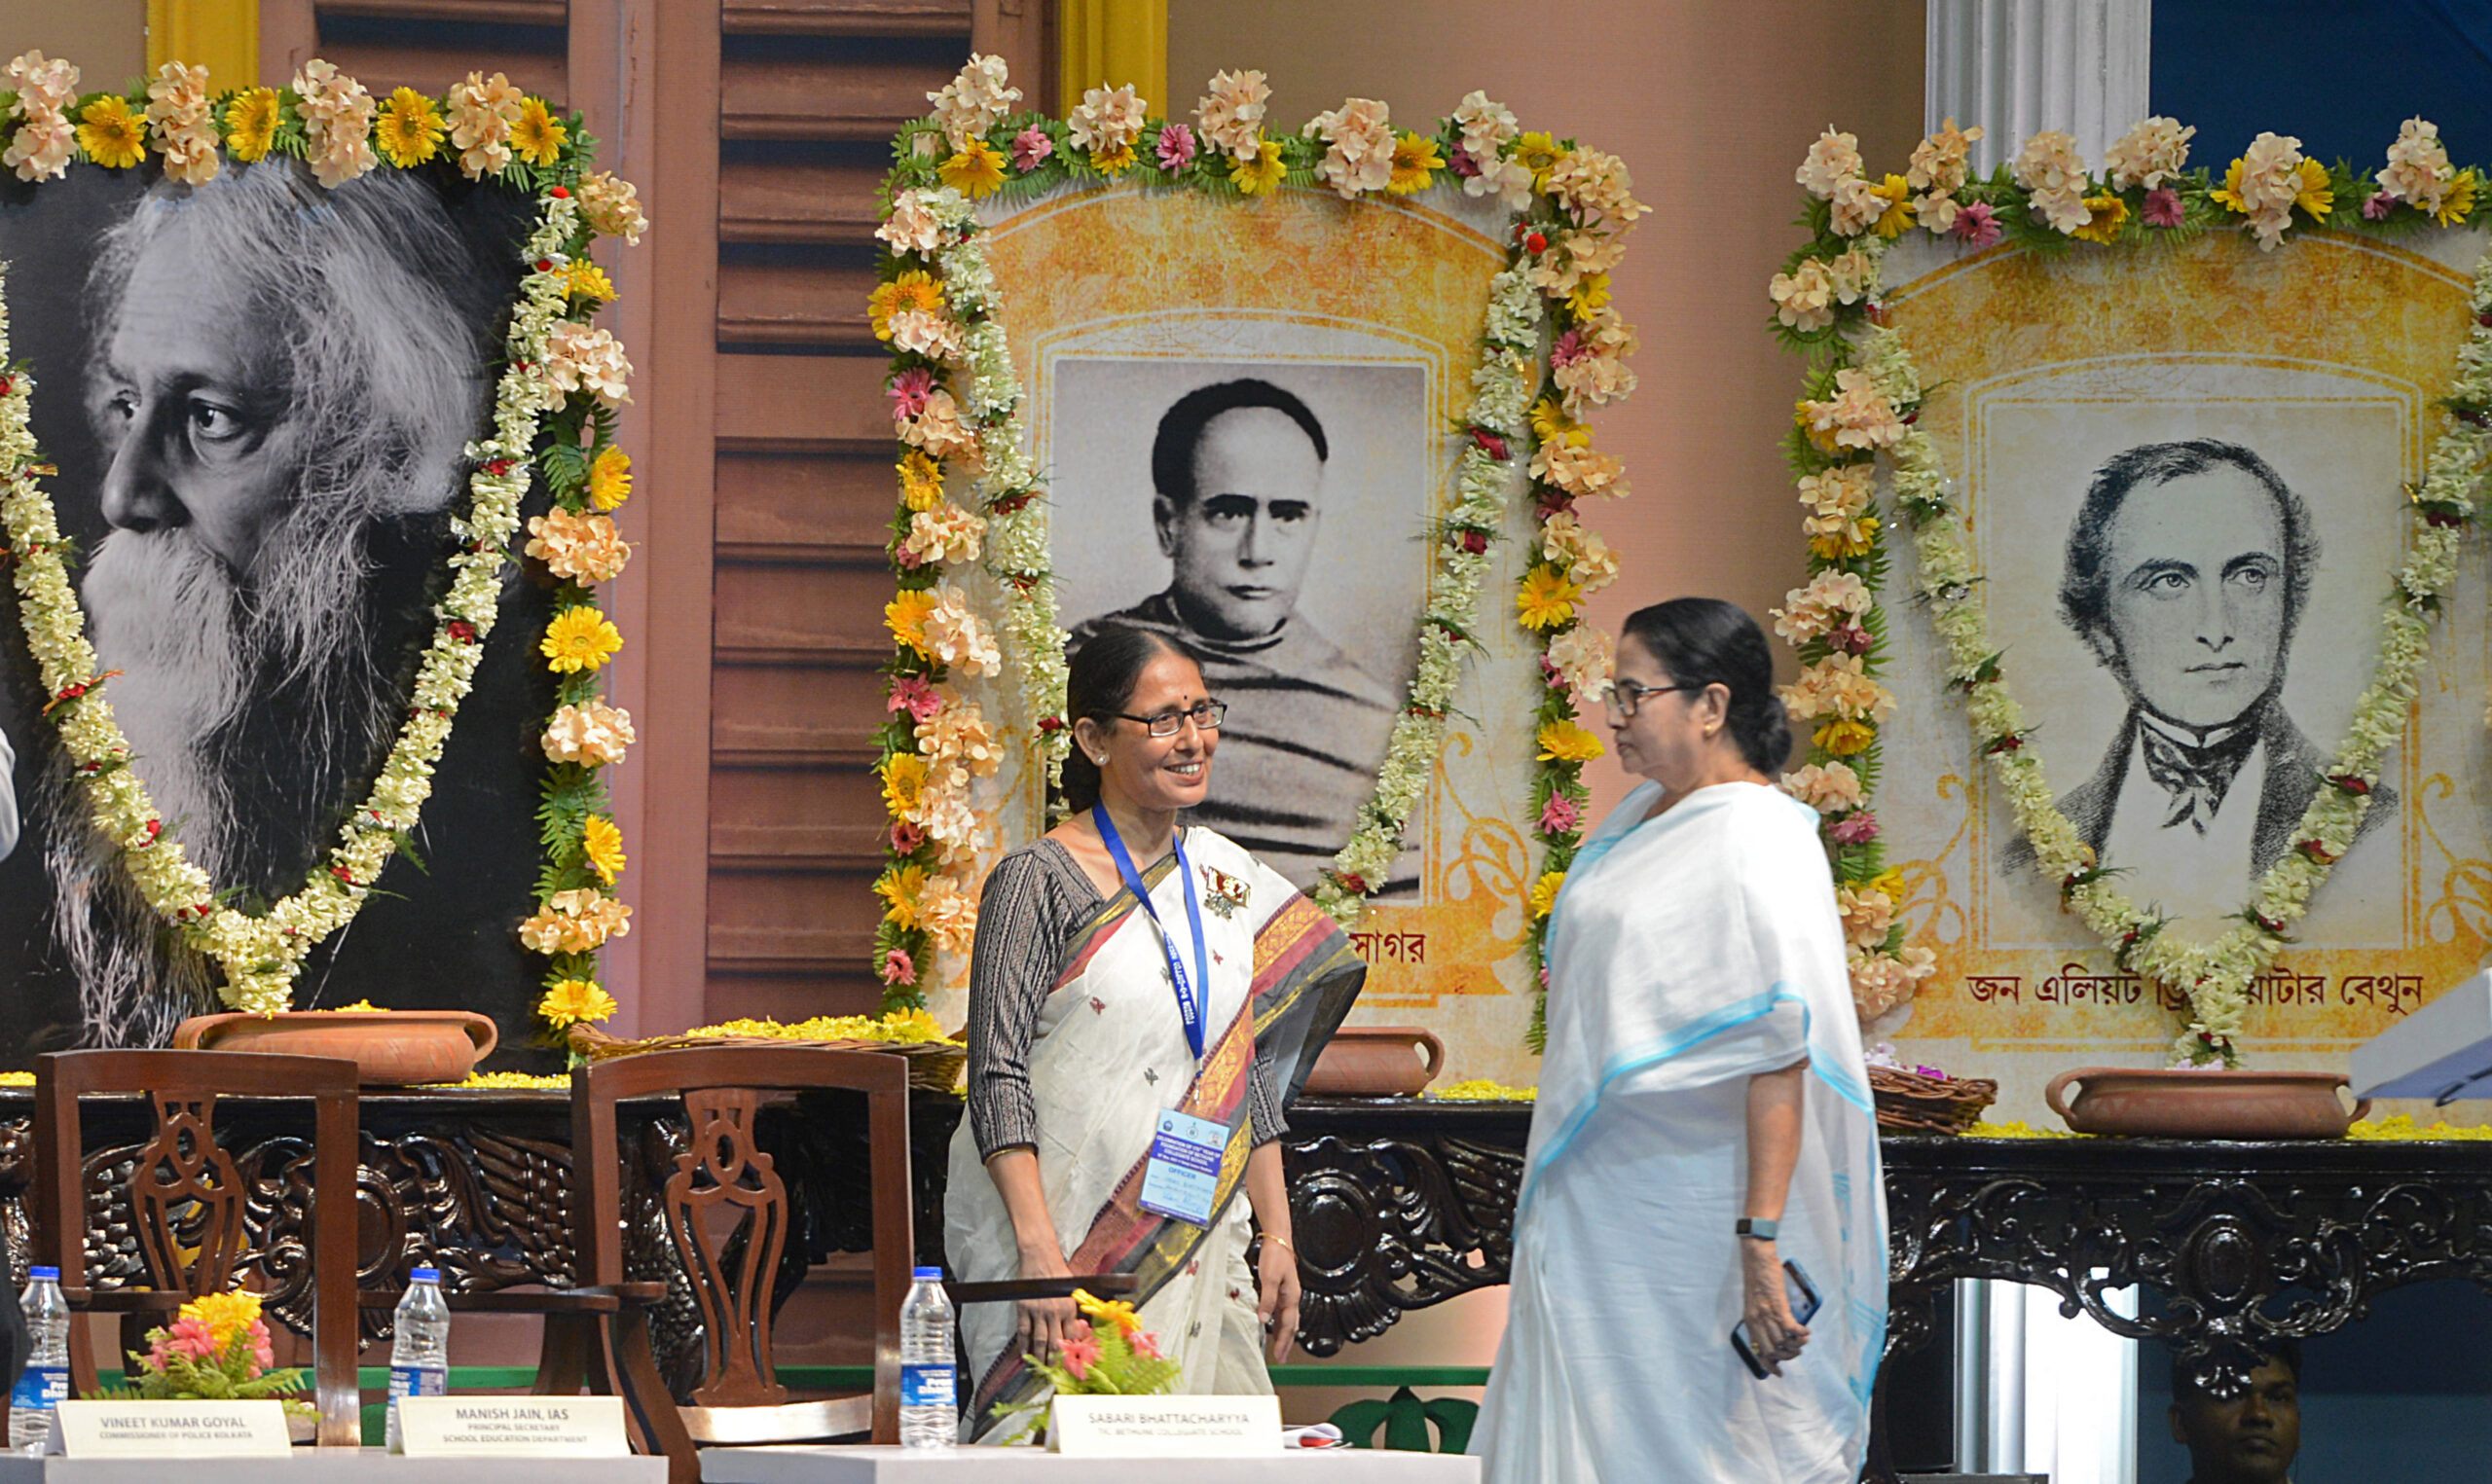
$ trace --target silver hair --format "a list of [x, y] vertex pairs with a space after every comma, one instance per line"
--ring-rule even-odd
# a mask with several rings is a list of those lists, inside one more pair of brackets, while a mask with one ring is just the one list
[[[161, 183], [105, 238], [89, 288], [95, 345], [109, 344], [129, 280], [151, 251], [176, 251], [207, 272], [239, 279], [282, 376], [283, 434], [263, 448], [291, 465], [292, 497], [238, 570], [230, 570], [184, 525], [109, 532], [83, 581], [102, 664], [126, 674], [108, 687], [170, 832], [221, 887], [273, 897], [301, 880], [382, 758], [403, 706], [395, 644], [423, 614], [385, 611], [375, 598], [393, 558], [438, 549], [438, 542], [384, 540], [396, 527], [435, 530], [460, 487], [463, 451], [490, 408], [487, 344], [506, 289], [458, 232], [436, 193], [414, 174], [382, 169], [329, 192], [298, 162], [272, 157], [196, 188]], [[89, 828], [58, 828], [49, 855], [56, 893], [55, 935], [78, 978], [87, 1044], [163, 1044], [176, 1021], [212, 1003], [212, 968], [155, 919], [106, 842]], [[56, 778], [55, 819], [85, 821], [85, 803], [71, 778]]]

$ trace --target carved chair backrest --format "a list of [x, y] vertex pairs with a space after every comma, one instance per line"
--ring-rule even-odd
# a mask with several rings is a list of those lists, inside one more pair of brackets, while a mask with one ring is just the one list
[[[230, 1154], [215, 1140], [215, 1114], [220, 1097], [309, 1099], [314, 1104], [314, 1140], [303, 1224], [310, 1243], [315, 1384], [323, 1445], [353, 1445], [356, 1441], [358, 1074], [354, 1062], [337, 1059], [221, 1051], [130, 1050], [55, 1053], [36, 1058], [35, 1142], [37, 1173], [35, 1251], [59, 1268], [65, 1289], [85, 1288], [90, 1182], [103, 1166], [86, 1155], [81, 1097], [137, 1097], [150, 1110], [149, 1134], [132, 1156], [128, 1199], [146, 1287], [194, 1297], [230, 1290], [254, 1251], [244, 1181]], [[79, 1385], [92, 1387], [92, 1358], [73, 1343]]]
[[665, 1096], [680, 1099], [688, 1136], [658, 1194], [659, 1214], [685, 1273], [705, 1330], [704, 1365], [690, 1399], [706, 1409], [780, 1405], [789, 1397], [771, 1361], [773, 1285], [790, 1232], [788, 1184], [754, 1138], [758, 1115], [772, 1093], [825, 1089], [861, 1092], [867, 1100], [875, 1331], [874, 1432], [877, 1441], [897, 1441], [899, 1317], [913, 1263], [906, 1063], [893, 1054], [789, 1047], [715, 1047], [651, 1053], [598, 1063], [573, 1075], [575, 1251], [587, 1285], [625, 1282], [618, 1103]]

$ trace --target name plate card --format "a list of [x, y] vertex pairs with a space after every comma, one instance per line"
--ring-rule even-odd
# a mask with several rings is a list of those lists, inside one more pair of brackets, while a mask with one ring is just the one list
[[397, 1402], [403, 1454], [412, 1457], [485, 1456], [583, 1457], [628, 1457], [630, 1452], [625, 1433], [622, 1397], [614, 1396], [406, 1396]]
[[291, 1447], [283, 1404], [277, 1400], [108, 1401], [63, 1399], [57, 1404], [45, 1452], [73, 1458], [252, 1456], [290, 1457]]
[[1048, 1436], [1050, 1450], [1069, 1456], [1108, 1458], [1233, 1457], [1282, 1453], [1279, 1400], [1274, 1395], [1078, 1395], [1054, 1397]]

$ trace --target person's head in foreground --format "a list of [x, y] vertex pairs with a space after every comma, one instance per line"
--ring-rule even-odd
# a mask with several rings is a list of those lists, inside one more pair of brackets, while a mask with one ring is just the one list
[[2187, 1447], [2192, 1459], [2191, 1484], [2279, 1484], [2288, 1479], [2299, 1445], [2301, 1422], [2297, 1392], [2302, 1360], [2298, 1345], [2289, 1340], [2277, 1342], [2250, 1376], [2248, 1388], [2238, 1396], [2221, 1400], [2199, 1389], [2186, 1365], [2175, 1362], [2169, 1417], [2173, 1438]]
[[1072, 654], [1068, 670], [1067, 715], [1072, 718], [1074, 746], [1062, 773], [1067, 808], [1078, 814], [1104, 800], [1112, 813], [1163, 813], [1200, 805], [1208, 786], [1224, 706], [1207, 695], [1199, 668], [1167, 638], [1146, 630], [1112, 626], [1098, 632]]
[[1629, 616], [1619, 642], [1612, 685], [1604, 700], [1620, 766], [1660, 784], [1671, 799], [1707, 784], [1737, 780], [1768, 781], [1783, 764], [1791, 743], [1786, 711], [1773, 685], [1773, 655], [1762, 631], [1744, 611], [1721, 599], [1687, 597], [1645, 607]]
[[1152, 457], [1154, 524], [1161, 552], [1172, 561], [1171, 591], [1185, 623], [1207, 637], [1228, 640], [1259, 639], [1277, 631], [1294, 610], [1320, 525], [1320, 496], [1329, 445], [1320, 422], [1301, 399], [1266, 380], [1243, 379], [1199, 388], [1175, 402], [1159, 422]]

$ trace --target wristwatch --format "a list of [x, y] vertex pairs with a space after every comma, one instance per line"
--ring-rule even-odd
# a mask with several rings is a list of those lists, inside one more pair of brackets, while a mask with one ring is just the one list
[[1770, 1219], [1741, 1217], [1737, 1220], [1735, 1231], [1739, 1237], [1770, 1242], [1777, 1240], [1778, 1235], [1778, 1221]]

